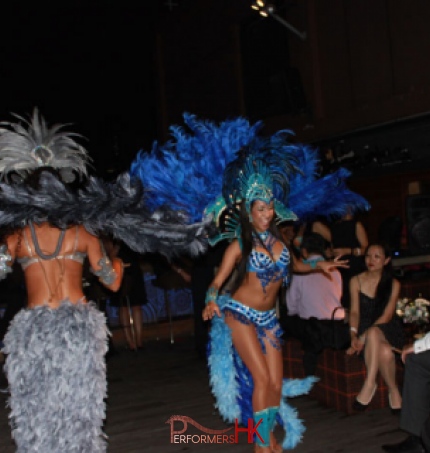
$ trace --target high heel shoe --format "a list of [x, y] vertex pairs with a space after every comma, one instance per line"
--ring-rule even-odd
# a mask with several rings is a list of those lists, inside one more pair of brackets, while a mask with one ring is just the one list
[[391, 394], [389, 391], [388, 396], [389, 406], [392, 414], [395, 415], [396, 415], [400, 414], [401, 410], [401, 407], [396, 407], [395, 409], [392, 405], [391, 398]]
[[359, 412], [361, 412], [367, 409], [373, 398], [376, 392], [377, 388], [377, 384], [375, 384], [375, 386], [369, 399], [367, 403], [363, 403], [358, 400], [358, 398], [355, 399], [352, 405], [353, 410]]

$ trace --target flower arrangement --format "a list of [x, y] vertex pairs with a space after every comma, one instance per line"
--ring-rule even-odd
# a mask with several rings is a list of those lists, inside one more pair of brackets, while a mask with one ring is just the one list
[[407, 298], [403, 298], [399, 299], [397, 303], [396, 310], [397, 315], [401, 317], [404, 323], [417, 324], [419, 325], [428, 324], [430, 315], [429, 310], [430, 302], [422, 297], [419, 297], [415, 299]]

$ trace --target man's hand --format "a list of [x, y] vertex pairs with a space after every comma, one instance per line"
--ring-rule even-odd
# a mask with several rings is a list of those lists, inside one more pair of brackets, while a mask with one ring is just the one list
[[414, 353], [414, 347], [413, 342], [412, 344], [406, 345], [403, 349], [401, 355], [402, 362], [405, 363], [406, 357], [408, 354], [413, 353]]

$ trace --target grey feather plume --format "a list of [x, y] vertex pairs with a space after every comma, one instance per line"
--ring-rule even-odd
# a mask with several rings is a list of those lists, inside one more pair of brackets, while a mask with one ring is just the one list
[[62, 131], [65, 125], [57, 124], [49, 127], [44, 119], [35, 108], [29, 121], [18, 115], [13, 115], [19, 122], [0, 122], [0, 172], [4, 178], [7, 174], [14, 171], [24, 175], [40, 167], [51, 167], [57, 169], [67, 168], [76, 172], [80, 175], [87, 175], [87, 165], [89, 161], [89, 157], [85, 149], [75, 141], [75, 137], [79, 137], [78, 134]]
[[191, 223], [185, 213], [161, 208], [151, 214], [143, 204], [143, 190], [140, 180], [130, 178], [128, 173], [121, 174], [113, 183], [94, 177], [88, 178], [79, 191], [71, 190], [48, 171], [41, 173], [37, 190], [27, 185], [12, 185], [0, 181], [0, 228], [19, 228], [31, 221], [37, 223], [48, 222], [60, 228], [80, 223], [93, 234], [109, 234], [125, 242], [129, 247], [138, 252], [159, 252], [168, 257], [183, 253], [195, 255], [203, 252], [207, 246], [207, 230], [210, 224], [209, 218], [201, 222]]

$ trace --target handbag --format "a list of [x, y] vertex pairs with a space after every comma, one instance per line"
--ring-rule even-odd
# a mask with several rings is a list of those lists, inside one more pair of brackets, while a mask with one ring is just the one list
[[[333, 310], [331, 319], [332, 325], [332, 343], [331, 348], [339, 350], [346, 349], [350, 346], [351, 341], [350, 336], [350, 331], [348, 319], [348, 311], [343, 307], [337, 307]], [[335, 318], [336, 311], [340, 309], [344, 310], [344, 318], [339, 320]]]
[[[313, 329], [318, 329], [322, 348], [329, 348], [339, 350], [347, 349], [350, 345], [350, 334], [347, 311], [344, 307], [336, 307], [331, 314], [331, 319], [320, 320], [315, 318], [309, 318], [313, 325]], [[344, 319], [335, 319], [335, 315], [338, 310], [345, 310], [345, 315]]]

